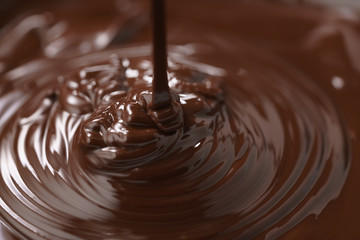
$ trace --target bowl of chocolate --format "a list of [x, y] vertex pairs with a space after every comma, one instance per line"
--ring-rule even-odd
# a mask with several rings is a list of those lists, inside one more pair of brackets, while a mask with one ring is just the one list
[[86, 240], [237, 239], [358, 239], [360, 235], [360, 214], [358, 186], [360, 171], [360, 112], [357, 105], [360, 101], [360, 15], [356, 4], [340, 2], [200, 0], [190, 1], [137, 0], [69, 1], [1, 1], [0, 9], [0, 240]]

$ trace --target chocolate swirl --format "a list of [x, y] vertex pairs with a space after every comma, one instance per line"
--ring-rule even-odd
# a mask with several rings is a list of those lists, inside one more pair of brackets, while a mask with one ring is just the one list
[[[220, 56], [224, 61], [220, 69], [200, 64], [207, 69], [218, 71], [218, 78], [186, 63], [187, 59], [196, 58], [196, 53], [189, 57], [176, 53], [170, 65], [170, 83], [174, 95], [172, 111], [178, 112], [173, 119], [171, 112], [165, 111], [165, 124], [174, 119], [184, 126], [167, 131], [160, 127], [147, 109], [146, 98], [150, 92], [151, 74], [149, 56], [127, 56], [136, 49], [116, 50], [117, 59], [99, 61], [107, 52], [77, 59], [72, 62], [88, 62], [68, 75], [62, 75], [57, 82], [50, 78], [42, 88], [36, 88], [7, 120], [1, 133], [1, 152], [2, 188], [2, 216], [13, 227], [29, 238], [56, 239], [97, 239], [145, 236], [156, 239], [188, 237], [201, 238], [219, 236], [226, 238], [233, 236], [253, 237], [265, 231], [277, 235], [310, 214], [316, 214], [338, 195], [346, 176], [348, 165], [348, 151], [342, 125], [327, 97], [303, 75], [277, 59], [254, 50], [242, 53], [236, 60], [243, 70], [240, 75], [227, 67], [235, 59], [224, 51]], [[193, 233], [190, 226], [200, 227], [213, 226], [208, 231]], [[284, 218], [290, 218], [283, 226], [276, 224]], [[221, 81], [226, 82], [225, 94], [221, 88]], [[317, 194], [321, 194], [321, 201], [314, 201]], [[35, 109], [29, 108], [28, 103], [36, 105]], [[333, 139], [332, 134], [343, 137]], [[16, 97], [15, 91], [7, 94]], [[97, 60], [89, 65], [89, 59]], [[263, 63], [256, 59], [260, 55]]]
[[260, 238], [275, 239], [312, 215], [318, 216], [330, 202], [338, 197], [347, 177], [350, 166], [350, 146], [348, 132], [340, 114], [325, 92], [305, 72], [266, 50], [232, 37], [225, 37], [220, 42], [218, 38], [209, 39], [209, 44], [174, 45], [170, 48], [169, 73], [172, 103], [168, 108], [155, 111], [149, 108], [152, 76], [149, 46], [121, 47], [78, 57], [33, 60], [1, 75], [0, 112], [0, 219], [17, 235], [27, 239], [61, 240], [94, 239], [247, 239]]

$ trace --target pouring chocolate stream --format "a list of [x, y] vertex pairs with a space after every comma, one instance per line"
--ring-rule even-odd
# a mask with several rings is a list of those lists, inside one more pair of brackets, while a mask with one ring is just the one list
[[166, 37], [165, 16], [165, 9], [163, 0], [155, 1], [157, 0], [152, 0], [153, 31], [153, 54], [154, 74], [153, 87], [152, 108], [155, 109], [165, 107], [171, 104], [171, 98], [170, 91], [168, 86], [167, 67]]

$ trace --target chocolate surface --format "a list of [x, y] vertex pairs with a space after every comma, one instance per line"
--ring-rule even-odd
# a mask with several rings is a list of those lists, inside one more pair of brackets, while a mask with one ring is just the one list
[[168, 73], [171, 105], [152, 108], [152, 85], [153, 77], [147, 1], [89, 1], [85, 8], [81, 1], [39, 7], [5, 25], [0, 33], [0, 220], [4, 224], [0, 229], [0, 236], [6, 240], [21, 239], [73, 240], [86, 239], [356, 239], [360, 232], [357, 226], [360, 221], [360, 194], [356, 191], [360, 174], [359, 157], [360, 114], [355, 103], [360, 101], [360, 88], [358, 59], [359, 13], [349, 8], [329, 8], [313, 6], [229, 1], [168, 1]]

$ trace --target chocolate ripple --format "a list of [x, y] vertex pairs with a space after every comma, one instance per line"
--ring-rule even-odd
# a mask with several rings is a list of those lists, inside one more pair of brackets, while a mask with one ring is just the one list
[[[110, 50], [68, 60], [55, 59], [28, 74], [20, 76], [4, 75], [0, 85], [4, 90], [0, 96], [0, 105], [10, 107], [0, 111], [0, 166], [1, 172], [0, 215], [3, 222], [21, 236], [30, 239], [248, 239], [256, 237], [274, 239], [293, 227], [310, 215], [318, 215], [340, 193], [349, 169], [349, 145], [344, 125], [330, 99], [302, 72], [271, 54], [247, 44], [236, 42], [237, 48], [223, 47], [236, 44], [229, 38], [227, 44], [215, 44], [205, 53], [196, 47], [201, 45], [173, 46], [170, 52], [169, 75], [173, 100], [170, 109], [156, 115], [149, 110], [147, 97], [151, 92], [152, 72], [148, 46]], [[4, 88], [9, 81], [26, 83], [16, 88]], [[175, 127], [164, 127], [158, 123], [173, 122]]]

